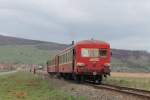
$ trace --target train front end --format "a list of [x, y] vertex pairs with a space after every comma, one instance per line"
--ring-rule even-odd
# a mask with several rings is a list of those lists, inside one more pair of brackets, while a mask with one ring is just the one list
[[90, 78], [95, 81], [101, 82], [103, 76], [104, 76], [110, 75], [110, 54], [111, 56], [110, 49], [110, 45], [108, 43], [100, 41], [94, 40], [86, 40], [88, 41], [83, 41], [79, 43], [78, 44], [76, 48], [76, 69], [77, 73], [85, 78]]

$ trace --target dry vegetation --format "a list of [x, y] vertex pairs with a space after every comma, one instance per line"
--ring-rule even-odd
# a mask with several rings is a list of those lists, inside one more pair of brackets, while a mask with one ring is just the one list
[[134, 73], [120, 72], [112, 72], [111, 75], [113, 77], [132, 77], [135, 78], [133, 77], [138, 78], [150, 78], [150, 73]]
[[149, 85], [150, 81], [150, 73], [124, 73], [112, 72], [111, 76], [104, 81], [104, 83], [106, 83], [116, 85], [128, 87], [137, 88], [139, 89], [150, 90], [150, 83]]

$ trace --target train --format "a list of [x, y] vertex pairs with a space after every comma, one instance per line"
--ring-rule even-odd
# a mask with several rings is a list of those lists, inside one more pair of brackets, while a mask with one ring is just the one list
[[101, 84], [103, 77], [108, 77], [106, 76], [110, 75], [111, 70], [110, 69], [110, 61], [111, 55], [110, 44], [107, 42], [102, 41], [98, 40], [90, 39], [92, 40], [84, 40], [77, 42], [76, 43], [72, 42], [72, 45], [59, 53], [51, 59], [47, 61], [47, 72], [51, 75], [55, 75], [58, 77], [62, 77], [66, 79], [72, 79], [76, 81], [76, 82], [80, 82], [91, 81], [96, 83]]

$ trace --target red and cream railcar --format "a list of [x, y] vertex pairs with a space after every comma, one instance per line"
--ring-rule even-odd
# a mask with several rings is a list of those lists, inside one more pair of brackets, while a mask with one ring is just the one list
[[50, 66], [47, 67], [49, 73], [54, 72], [58, 74], [63, 77], [72, 78], [78, 81], [91, 80], [97, 82], [101, 82], [102, 78], [102, 76], [106, 76], [110, 74], [110, 55], [111, 55], [110, 51], [110, 47], [109, 43], [101, 41], [95, 40], [83, 40], [85, 41], [80, 41], [63, 51], [59, 54], [52, 60], [50, 61], [55, 62]]
[[56, 74], [60, 71], [57, 70], [59, 70], [58, 65], [58, 59], [59, 61], [57, 54], [54, 58], [48, 61], [47, 62], [47, 72], [50, 74]]

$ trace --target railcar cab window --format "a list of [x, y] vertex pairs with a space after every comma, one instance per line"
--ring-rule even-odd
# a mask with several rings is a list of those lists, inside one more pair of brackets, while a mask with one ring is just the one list
[[81, 51], [81, 56], [84, 57], [106, 57], [107, 55], [107, 49], [103, 49], [91, 48], [82, 48]]
[[107, 49], [100, 49], [99, 53], [100, 51], [100, 56], [102, 57], [106, 57], [107, 55]]
[[82, 48], [81, 51], [81, 56], [84, 57], [99, 57], [99, 49], [93, 48]]

